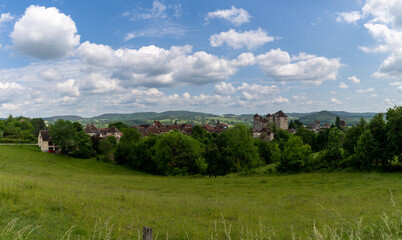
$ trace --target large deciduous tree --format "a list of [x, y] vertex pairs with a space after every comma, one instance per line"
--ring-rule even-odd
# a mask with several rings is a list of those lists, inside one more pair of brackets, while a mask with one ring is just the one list
[[76, 132], [76, 130], [72, 122], [68, 120], [64, 121], [63, 119], [59, 119], [52, 125], [50, 125], [49, 129], [49, 133], [52, 137], [55, 144], [58, 145], [59, 149], [60, 149], [61, 153], [67, 153], [72, 150], [73, 150], [74, 144], [74, 139]]

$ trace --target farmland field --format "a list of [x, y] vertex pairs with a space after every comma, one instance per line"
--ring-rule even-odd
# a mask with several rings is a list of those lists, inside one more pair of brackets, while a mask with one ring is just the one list
[[121, 237], [137, 239], [138, 232], [144, 226], [152, 227], [159, 239], [209, 239], [222, 239], [229, 234], [233, 240], [241, 237], [261, 234], [278, 239], [290, 239], [293, 235], [303, 238], [312, 232], [314, 224], [323, 231], [325, 225], [337, 228], [356, 225], [361, 219], [364, 227], [377, 226], [383, 221], [382, 214], [392, 215], [401, 208], [402, 198], [402, 175], [398, 173], [391, 174], [373, 173], [319, 173], [288, 175], [229, 176], [213, 178], [199, 176], [193, 177], [165, 177], [153, 176], [133, 171], [124, 167], [92, 159], [86, 160], [40, 152], [36, 146], [0, 146], [0, 230], [14, 219], [18, 219], [14, 231], [27, 226], [35, 230], [30, 234], [30, 239], [62, 239], [65, 234], [71, 234], [71, 239], [83, 238], [87, 239], [100, 231], [108, 231], [109, 227], [113, 227], [111, 233], [113, 238]]

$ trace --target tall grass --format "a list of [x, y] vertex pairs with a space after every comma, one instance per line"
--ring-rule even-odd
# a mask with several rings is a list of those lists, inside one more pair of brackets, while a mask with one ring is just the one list
[[317, 173], [290, 175], [229, 176], [213, 178], [196, 176], [188, 177], [161, 177], [142, 174], [123, 167], [91, 159], [85, 160], [40, 152], [32, 146], [0, 146], [0, 232], [5, 239], [141, 239], [143, 226], [153, 227], [155, 239], [293, 239], [346, 239], [358, 236], [363, 239], [389, 239], [400, 239], [401, 213], [398, 209], [402, 209], [402, 174], [362, 173]]

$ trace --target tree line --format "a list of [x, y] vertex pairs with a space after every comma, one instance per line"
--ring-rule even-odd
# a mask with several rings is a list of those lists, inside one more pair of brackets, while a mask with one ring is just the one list
[[376, 114], [371, 121], [367, 122], [363, 119], [357, 124], [349, 128], [343, 128], [338, 124], [322, 130], [318, 134], [305, 128], [302, 124], [295, 122], [296, 133], [292, 134], [285, 130], [272, 128], [275, 136], [274, 140], [270, 142], [257, 138], [253, 138], [251, 129], [243, 125], [237, 125], [220, 134], [210, 133], [198, 126], [193, 127], [193, 134], [189, 136], [178, 132], [172, 132], [161, 135], [152, 135], [144, 137], [134, 129], [130, 128], [126, 129], [122, 138], [116, 147], [114, 158], [117, 164], [127, 164], [136, 170], [161, 175], [175, 175], [200, 174], [212, 176], [223, 175], [234, 172], [252, 172], [255, 168], [274, 163], [277, 172], [306, 172], [323, 170], [328, 171], [347, 169], [367, 171], [376, 170], [390, 171], [392, 166], [402, 159], [402, 107], [395, 106], [387, 111], [385, 117], [382, 113]]
[[30, 118], [19, 116], [21, 117], [14, 117], [10, 114], [9, 117], [3, 120], [0, 120], [0, 143], [5, 143], [28, 142], [32, 142], [36, 141], [39, 131], [46, 128], [44, 120], [40, 118]]
[[49, 126], [50, 134], [62, 153], [66, 153], [75, 157], [88, 158], [97, 156], [97, 154], [118, 164], [125, 164], [136, 170], [159, 175], [188, 175], [199, 174], [212, 176], [223, 175], [235, 172], [243, 172], [248, 173], [259, 167], [270, 164], [279, 172], [288, 172], [333, 171], [343, 169], [348, 169], [368, 171], [375, 170], [389, 171], [402, 161], [402, 107], [396, 106], [387, 110], [384, 120], [384, 114], [378, 113], [369, 123], [363, 119], [357, 124], [348, 128], [343, 128], [338, 124], [332, 126], [317, 133], [305, 128], [300, 121], [291, 121], [289, 127], [296, 129], [296, 134], [271, 126], [275, 137], [272, 141], [252, 137], [252, 129], [244, 125], [236, 125], [220, 134], [210, 133], [198, 126], [194, 126], [192, 136], [175, 131], [160, 135], [151, 135], [144, 137], [136, 130], [120, 122], [109, 124], [121, 130], [124, 134], [118, 143], [114, 137], [102, 138], [95, 136], [91, 137], [84, 132], [80, 123], [60, 120]]

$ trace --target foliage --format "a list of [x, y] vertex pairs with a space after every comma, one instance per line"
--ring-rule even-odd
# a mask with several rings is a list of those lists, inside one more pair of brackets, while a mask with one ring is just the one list
[[291, 136], [287, 142], [282, 153], [281, 158], [279, 164], [277, 168], [279, 172], [299, 172], [304, 170], [308, 168], [308, 164], [311, 157], [311, 148], [308, 144], [304, 144], [301, 137], [297, 136]]
[[141, 133], [139, 133], [136, 129], [132, 128], [128, 128], [123, 130], [123, 135], [120, 140], [120, 142], [117, 146], [116, 151], [114, 155], [116, 163], [119, 164], [124, 164], [129, 163], [129, 157], [131, 153], [131, 151], [135, 148], [135, 144], [139, 141], [141, 137]]
[[91, 137], [83, 131], [79, 131], [74, 134], [74, 147], [71, 153], [72, 156], [79, 158], [84, 158], [84, 159], [92, 157], [94, 155], [94, 151], [92, 149], [92, 144]]
[[108, 138], [104, 138], [99, 141], [99, 149], [100, 153], [105, 154], [106, 154], [112, 151], [114, 147], [114, 145]]
[[120, 121], [116, 122], [114, 122], [109, 124], [108, 126], [109, 128], [113, 126], [117, 128], [118, 129], [120, 130], [118, 131], [124, 131], [122, 130], [126, 129], [130, 127], [126, 124]]
[[386, 115], [387, 122], [386, 126], [387, 134], [387, 147], [388, 159], [391, 159], [390, 160], [395, 156], [397, 156], [401, 161], [402, 157], [402, 106], [395, 106], [394, 108], [390, 108], [387, 112]]
[[39, 135], [39, 131], [42, 130], [46, 130], [46, 125], [43, 119], [41, 118], [34, 118], [30, 120], [30, 122], [33, 128], [32, 132], [35, 137], [37, 137]]
[[225, 131], [220, 135], [225, 141], [225, 145], [223, 151], [223, 157], [227, 159], [231, 164], [231, 171], [241, 172], [242, 171], [247, 171], [251, 169], [261, 165], [262, 163], [261, 159], [259, 158], [257, 148], [254, 144], [254, 140], [252, 136], [250, 131], [243, 125], [236, 125], [236, 126]]
[[49, 129], [49, 133], [52, 137], [54, 142], [59, 148], [62, 153], [67, 153], [72, 150], [73, 150], [74, 146], [74, 139], [76, 131], [76, 129], [71, 121], [68, 120], [64, 121], [63, 119], [59, 119], [53, 124], [55, 125], [50, 125]]
[[190, 137], [179, 132], [174, 131], [169, 133], [163, 134], [157, 142], [155, 146], [155, 161], [157, 166], [157, 170], [159, 174], [166, 175], [181, 175], [194, 174], [201, 173], [201, 171], [204, 167], [205, 161], [202, 155], [202, 149], [200, 143], [196, 140]]
[[340, 130], [341, 130], [340, 119], [340, 117], [338, 116], [336, 116], [335, 125], [335, 127], [339, 129]]

